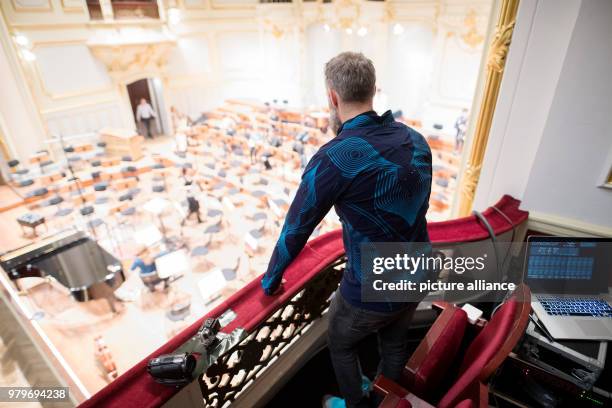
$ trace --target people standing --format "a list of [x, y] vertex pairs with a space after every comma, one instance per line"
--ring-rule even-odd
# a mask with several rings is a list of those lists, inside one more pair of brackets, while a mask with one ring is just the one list
[[142, 123], [145, 129], [147, 138], [152, 138], [153, 136], [151, 129], [151, 122], [156, 118], [156, 114], [152, 107], [145, 98], [141, 98], [136, 113], [136, 118], [137, 122]]

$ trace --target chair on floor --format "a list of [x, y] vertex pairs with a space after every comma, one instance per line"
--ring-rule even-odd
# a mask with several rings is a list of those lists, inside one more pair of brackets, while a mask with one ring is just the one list
[[28, 173], [30, 169], [24, 168], [20, 168], [20, 161], [16, 159], [15, 159], [8, 161], [8, 165], [11, 173], [15, 175], [22, 176]]
[[204, 231], [205, 234], [215, 234], [220, 232], [221, 230], [221, 217], [219, 217], [219, 219], [212, 224], [206, 227]]
[[[381, 406], [387, 408], [395, 407], [390, 401], [397, 401], [397, 397], [407, 400], [414, 406], [427, 406], [428, 403], [440, 408], [475, 407], [488, 407], [488, 387], [486, 383], [516, 345], [524, 333], [527, 325], [530, 312], [531, 293], [526, 285], [520, 284], [512, 296], [493, 315], [489, 322], [479, 319], [474, 325], [476, 330], [480, 329], [479, 333], [470, 343], [462, 357], [458, 356], [465, 332], [468, 327], [467, 315], [463, 310], [444, 302], [434, 302], [434, 307], [443, 310], [405, 366], [403, 376], [398, 384], [381, 375], [374, 381], [374, 390], [385, 397]], [[458, 370], [452, 370], [458, 362]]]
[[239, 256], [236, 260], [235, 264], [229, 267], [223, 268], [221, 270], [225, 280], [229, 282], [235, 280], [237, 276], [237, 272], [239, 268], [240, 264], [240, 260]]
[[56, 211], [54, 215], [54, 216], [59, 217], [64, 217], [72, 213], [73, 209], [71, 208], [61, 208], [61, 204], [65, 201], [61, 196], [57, 195], [48, 200], [47, 203], [50, 206], [55, 205], [57, 210]]
[[268, 218], [267, 213], [263, 212], [257, 212], [250, 218], [254, 221], [265, 220]]
[[134, 207], [128, 207], [120, 211], [120, 214], [124, 217], [128, 217], [136, 214], [136, 208]]
[[215, 217], [220, 216], [224, 213], [220, 210], [216, 209], [209, 209], [207, 213], [208, 217]]
[[109, 183], [105, 181], [104, 181], [94, 184], [94, 191], [99, 192], [101, 192], [106, 191], [109, 186]]
[[20, 180], [17, 184], [18, 187], [25, 187], [30, 186], [34, 184], [34, 180], [30, 179], [23, 179], [25, 180]]
[[192, 249], [191, 254], [192, 257], [203, 256], [208, 254], [209, 252], [208, 248], [207, 247], [203, 245], [200, 245]]
[[26, 194], [26, 197], [42, 197], [48, 194], [49, 192], [49, 190], [45, 187], [39, 187], [41, 188], [37, 188], [31, 191]]

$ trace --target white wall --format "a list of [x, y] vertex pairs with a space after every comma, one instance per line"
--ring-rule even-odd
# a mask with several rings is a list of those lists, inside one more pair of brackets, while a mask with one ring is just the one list
[[495, 115], [475, 202], [475, 209], [482, 209], [506, 193], [523, 200], [522, 207], [535, 215], [559, 217], [604, 227], [612, 227], [612, 192], [598, 187], [612, 144], [612, 48], [609, 43], [612, 38], [612, 2], [605, 0], [523, 0], [520, 5], [519, 16]]
[[[389, 109], [403, 111], [409, 118], [423, 120], [426, 126], [441, 122], [449, 130], [461, 109], [470, 105], [483, 47], [482, 40], [470, 45], [464, 39], [467, 32], [484, 35], [489, 9], [493, 0], [428, 0], [400, 2], [393, 5], [393, 17], [386, 2], [360, 1], [350, 6], [336, 2], [321, 4], [315, 2], [253, 5], [256, 0], [231, 0], [233, 7], [215, 7], [228, 2], [197, 0], [175, 3], [181, 20], [173, 23], [162, 20], [140, 24], [113, 21], [91, 22], [85, 7], [71, 7], [68, 3], [53, 0], [54, 7], [18, 11], [8, 3], [0, 1], [0, 8], [10, 31], [27, 37], [36, 60], [20, 63], [25, 79], [18, 82], [31, 96], [36, 114], [45, 128], [43, 138], [96, 131], [104, 126], [134, 127], [124, 84], [151, 75], [161, 80], [166, 107], [174, 106], [193, 117], [219, 106], [228, 98], [248, 98], [270, 101], [274, 99], [287, 100], [292, 108], [327, 104], [323, 75], [324, 63], [339, 52], [351, 50], [364, 52], [376, 64], [379, 85], [387, 95]], [[167, 56], [167, 64], [153, 52], [148, 55], [133, 54], [130, 43], [154, 43], [161, 40], [174, 44]], [[106, 43], [113, 43], [119, 51], [112, 55], [100, 49]], [[398, 22], [405, 30], [397, 36], [391, 29]], [[345, 30], [347, 21], [354, 25], [352, 35]], [[160, 2], [163, 11], [174, 3]], [[367, 35], [357, 35], [360, 27], [367, 29]], [[325, 31], [323, 21], [331, 27]]]
[[18, 57], [12, 47], [12, 42], [2, 16], [0, 15], [0, 107], [0, 130], [4, 135], [10, 150], [10, 154], [14, 157], [24, 161], [32, 154], [43, 147], [44, 134], [43, 127], [22, 74], [19, 67]]
[[612, 2], [608, 0], [584, 0], [581, 5], [578, 17], [543, 134], [524, 196], [524, 206], [529, 209], [575, 219], [601, 226], [612, 227], [612, 191], [598, 187], [604, 166], [609, 165], [607, 158], [612, 146]]

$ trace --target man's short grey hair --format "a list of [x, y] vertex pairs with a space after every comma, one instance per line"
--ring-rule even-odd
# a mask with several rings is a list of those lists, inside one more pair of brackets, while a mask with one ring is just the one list
[[371, 60], [366, 57], [361, 53], [351, 52], [344, 52], [336, 56], [326, 63], [325, 68], [325, 78], [327, 86], [337, 92], [342, 101], [347, 103], [358, 102], [366, 102], [372, 99], [375, 93], [376, 81], [376, 75], [374, 66]]

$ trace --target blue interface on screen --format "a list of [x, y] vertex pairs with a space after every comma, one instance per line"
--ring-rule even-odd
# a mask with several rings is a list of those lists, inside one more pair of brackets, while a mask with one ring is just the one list
[[594, 251], [596, 244], [592, 242], [531, 242], [528, 262], [527, 278], [540, 279], [558, 279], [581, 280], [588, 280], [592, 277], [594, 265]]

